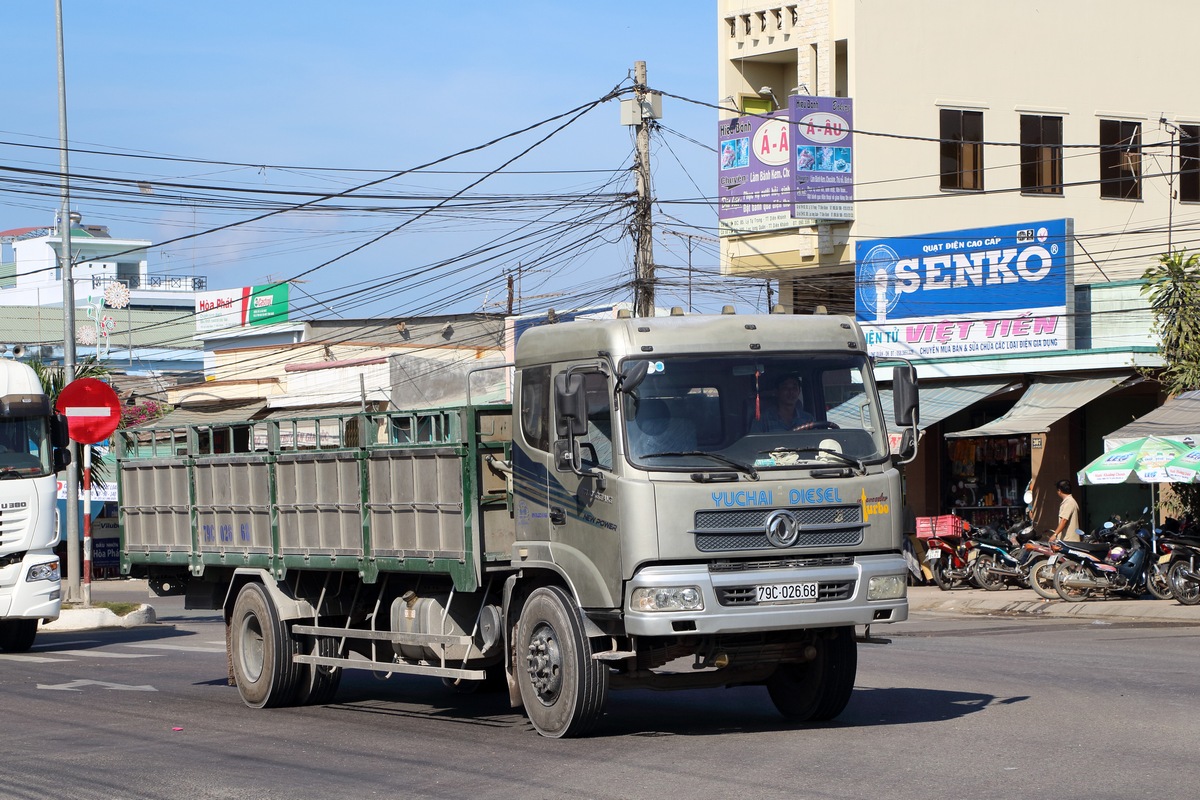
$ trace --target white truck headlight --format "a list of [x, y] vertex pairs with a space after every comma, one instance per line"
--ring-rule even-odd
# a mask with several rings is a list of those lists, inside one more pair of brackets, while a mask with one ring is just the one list
[[643, 587], [634, 590], [631, 597], [631, 609], [635, 611], [656, 612], [687, 611], [701, 611], [705, 608], [699, 587], [688, 586], [686, 587]]
[[27, 582], [43, 581], [43, 580], [56, 582], [60, 581], [60, 568], [59, 561], [55, 561], [31, 566], [27, 574]]
[[906, 575], [884, 575], [882, 576], [874, 576], [869, 579], [867, 597], [868, 601], [902, 599], [906, 594]]

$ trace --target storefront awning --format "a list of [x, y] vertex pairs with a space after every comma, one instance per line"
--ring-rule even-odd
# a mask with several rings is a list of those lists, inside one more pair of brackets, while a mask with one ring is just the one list
[[233, 402], [211, 403], [176, 408], [164, 416], [138, 427], [160, 427], [167, 426], [174, 427], [192, 424], [201, 425], [226, 425], [241, 422], [247, 422], [264, 409], [266, 405], [260, 400], [247, 402], [243, 401]]
[[967, 430], [945, 433], [946, 438], [956, 438], [1019, 435], [1048, 431], [1052, 424], [1093, 400], [1121, 386], [1128, 379], [1127, 374], [1100, 378], [1040, 378], [1030, 385], [1025, 393], [1005, 415], [981, 426]]
[[1173, 439], [1193, 445], [1200, 444], [1200, 391], [1190, 391], [1170, 400], [1165, 404], [1104, 437], [1104, 447], [1106, 452], [1138, 439], [1150, 436]]
[[[1013, 390], [1021, 386], [1021, 382], [999, 379], [995, 380], [965, 381], [950, 384], [927, 386], [921, 386], [919, 391], [920, 401], [919, 428], [923, 430], [968, 407], [987, 398]], [[892, 391], [884, 388], [880, 393], [882, 405], [890, 433], [900, 433], [903, 429], [895, 425], [892, 413]]]

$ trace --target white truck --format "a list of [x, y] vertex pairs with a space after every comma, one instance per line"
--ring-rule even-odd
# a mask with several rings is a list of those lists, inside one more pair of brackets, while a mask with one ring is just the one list
[[548, 737], [583, 736], [601, 718], [610, 689], [763, 685], [782, 715], [799, 722], [827, 721], [842, 712], [853, 691], [857, 661], [856, 626], [895, 622], [908, 616], [898, 460], [912, 454], [917, 413], [916, 374], [905, 364], [892, 376], [896, 424], [907, 427], [899, 456], [893, 453], [862, 331], [848, 317], [771, 314], [579, 320], [530, 329], [517, 341], [512, 403], [125, 430], [117, 435], [122, 571], [148, 577], [153, 589], [185, 591], [187, 607], [221, 609], [226, 619], [230, 680], [252, 708], [329, 702], [345, 668], [437, 676], [458, 688], [507, 684], [512, 706], [523, 706], [535, 730]]
[[65, 418], [56, 414], [33, 369], [15, 360], [0, 359], [0, 651], [26, 652], [35, 640], [39, 621], [57, 619], [61, 609], [62, 592], [59, 559], [54, 552], [60, 537], [56, 516], [57, 472], [70, 461]]

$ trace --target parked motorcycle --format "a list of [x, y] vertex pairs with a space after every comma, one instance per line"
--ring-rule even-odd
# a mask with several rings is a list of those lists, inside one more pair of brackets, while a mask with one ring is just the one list
[[1027, 553], [1027, 561], [1026, 584], [1044, 599], [1058, 599], [1059, 596], [1054, 587], [1055, 562], [1053, 559], [1056, 549], [1051, 543], [1039, 539], [1035, 539], [1025, 542], [1024, 547]]
[[1036, 534], [1032, 522], [1027, 519], [1018, 519], [997, 531], [987, 527], [971, 529], [970, 535], [978, 551], [974, 560], [973, 573], [976, 583], [982, 588], [992, 591], [1006, 589], [1009, 585], [1028, 586], [1028, 576], [1032, 553], [1026, 550], [1026, 543], [1035, 538]]
[[1094, 541], [1067, 542], [1061, 541], [1056, 543], [1060, 549], [1055, 559], [1054, 587], [1062, 599], [1075, 603], [1093, 595], [1107, 596], [1118, 592], [1140, 596], [1146, 589], [1146, 574], [1152, 554], [1157, 550], [1157, 544], [1154, 531], [1138, 519], [1117, 526], [1110, 522], [1105, 523], [1105, 529], [1096, 533]]
[[968, 536], [955, 537], [946, 536], [927, 538], [925, 560], [936, 583], [944, 591], [963, 585], [975, 585], [973, 570], [974, 552], [974, 541]]
[[1185, 605], [1200, 605], [1200, 533], [1193, 527], [1190, 531], [1177, 533], [1166, 531], [1162, 534], [1163, 545], [1170, 549], [1170, 560], [1166, 566], [1171, 593], [1176, 601]]

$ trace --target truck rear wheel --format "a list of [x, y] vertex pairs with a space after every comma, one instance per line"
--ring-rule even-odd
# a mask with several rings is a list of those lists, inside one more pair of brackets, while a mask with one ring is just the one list
[[242, 587], [238, 595], [230, 622], [232, 664], [235, 681], [242, 699], [248, 706], [256, 708], [284, 706], [294, 702], [300, 665], [295, 664], [292, 659], [295, 642], [279, 615], [267, 591], [261, 584], [252, 582]]
[[582, 617], [571, 597], [559, 586], [537, 588], [528, 598], [522, 608], [515, 638], [514, 670], [525, 710], [535, 729], [544, 736], [552, 738], [578, 737], [587, 734], [603, 715], [609, 684], [609, 671], [605, 663], [592, 659], [593, 651], [585, 632]]
[[[313, 664], [300, 664], [298, 668], [295, 697], [293, 701], [295, 705], [322, 705], [331, 702], [340, 684], [342, 671], [339, 667]], [[338, 657], [338, 638], [326, 636], [293, 636], [296, 651], [316, 656], [331, 658]]]
[[37, 633], [38, 619], [15, 619], [0, 622], [0, 651], [7, 652], [26, 652], [31, 649]]
[[831, 720], [844, 710], [852, 694], [857, 670], [857, 649], [852, 626], [846, 626], [818, 636], [813, 644], [816, 650], [813, 659], [804, 663], [781, 663], [767, 683], [768, 692], [777, 709], [787, 718], [799, 722], [819, 722]]

